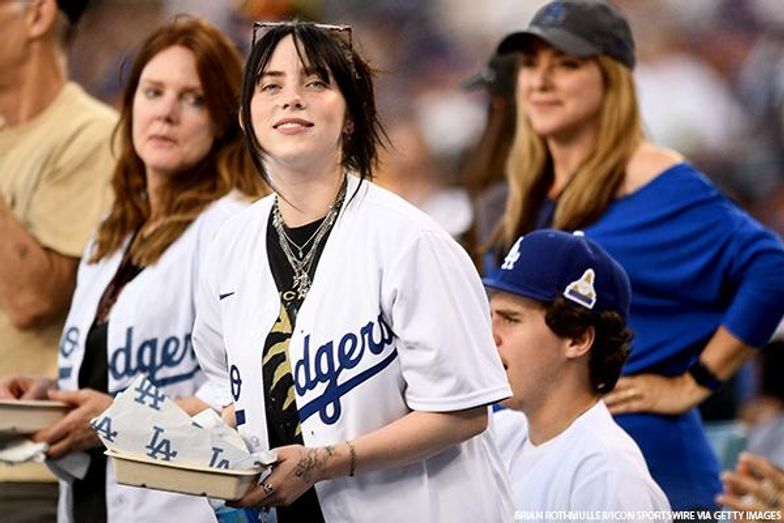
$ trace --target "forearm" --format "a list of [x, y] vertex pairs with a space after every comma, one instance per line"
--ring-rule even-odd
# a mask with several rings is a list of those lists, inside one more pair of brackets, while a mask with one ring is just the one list
[[18, 222], [11, 214], [4, 202], [0, 206], [0, 237], [4, 239], [0, 251], [0, 299], [13, 324], [19, 328], [28, 328], [42, 324], [62, 313], [67, 308], [75, 283], [75, 273], [78, 260], [49, 251], [41, 246]]
[[[719, 327], [707, 344], [700, 356], [700, 360], [720, 381], [725, 381], [731, 378], [743, 365], [747, 360], [755, 354], [755, 350], [734, 336], [725, 327]], [[698, 384], [688, 371], [682, 378], [686, 380], [685, 389], [689, 397], [693, 399], [693, 404], [697, 405], [711, 395], [712, 391]]]
[[733, 376], [743, 365], [746, 361], [756, 353], [755, 349], [747, 345], [742, 341], [734, 336], [725, 327], [719, 327], [714, 335], [708, 343], [700, 356], [701, 361], [721, 380], [725, 381]]
[[487, 428], [487, 407], [478, 407], [473, 409], [448, 413], [431, 413], [415, 411], [377, 430], [350, 441], [340, 442], [323, 447], [304, 447], [300, 444], [276, 447], [277, 461], [267, 479], [234, 503], [238, 506], [288, 506], [316, 482], [375, 470], [398, 468], [424, 460], [480, 433]]
[[[700, 385], [688, 370], [681, 375], [667, 376], [651, 373], [645, 373], [621, 378], [614, 389], [602, 398], [613, 415], [639, 412], [648, 412], [679, 415], [698, 405], [712, 394], [712, 390], [706, 386]], [[719, 327], [709, 341], [700, 356], [702, 362], [719, 380], [724, 381], [730, 378], [755, 351], [735, 337], [725, 327]]]
[[[480, 407], [462, 411], [443, 413], [415, 411], [378, 430], [346, 443], [309, 450], [309, 456], [300, 464], [304, 467], [308, 465], [308, 460], [319, 470], [316, 475], [317, 480], [330, 479], [350, 474], [353, 460], [354, 473], [402, 467], [421, 461], [462, 442], [484, 431], [487, 427], [487, 407]], [[352, 446], [354, 455], [352, 459]]]

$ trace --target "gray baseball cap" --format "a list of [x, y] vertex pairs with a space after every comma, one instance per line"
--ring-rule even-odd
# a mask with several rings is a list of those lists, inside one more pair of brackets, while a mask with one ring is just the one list
[[538, 37], [560, 51], [575, 56], [585, 58], [604, 54], [633, 69], [635, 63], [635, 45], [629, 24], [620, 10], [608, 2], [601, 0], [556, 0], [547, 4], [538, 10], [525, 30], [507, 35], [498, 46], [497, 53], [502, 54], [526, 50]]
[[512, 54], [500, 55], [496, 54], [490, 58], [485, 68], [472, 76], [462, 81], [460, 85], [463, 90], [469, 91], [482, 88], [486, 89], [491, 95], [498, 96], [509, 96], [513, 94], [515, 89], [516, 75], [516, 59]]

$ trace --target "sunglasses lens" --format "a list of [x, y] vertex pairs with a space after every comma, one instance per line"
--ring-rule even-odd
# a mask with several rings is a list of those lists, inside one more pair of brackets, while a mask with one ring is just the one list
[[[315, 27], [329, 32], [339, 38], [344, 45], [350, 50], [352, 49], [352, 41], [351, 26], [347, 25], [319, 24], [311, 24]], [[292, 22], [254, 22], [252, 37], [252, 45], [255, 46], [256, 42], [262, 38], [266, 33], [275, 28], [294, 25]]]

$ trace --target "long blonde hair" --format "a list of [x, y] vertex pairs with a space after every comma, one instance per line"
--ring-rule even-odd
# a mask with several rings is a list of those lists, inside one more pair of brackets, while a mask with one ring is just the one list
[[[599, 56], [597, 60], [603, 76], [605, 93], [600, 115], [599, 133], [593, 152], [573, 175], [558, 199], [552, 226], [557, 229], [570, 230], [586, 226], [598, 219], [610, 204], [624, 178], [627, 162], [644, 137], [631, 70], [609, 57]], [[499, 252], [507, 250], [518, 236], [533, 229], [536, 215], [552, 182], [552, 160], [544, 139], [534, 131], [526, 114], [518, 107], [516, 132], [507, 163], [507, 176], [509, 191], [505, 212], [494, 235], [494, 243]]]
[[147, 266], [157, 261], [169, 246], [174, 243], [208, 205], [235, 189], [250, 197], [262, 196], [269, 190], [256, 173], [249, 155], [243, 145], [237, 117], [242, 74], [242, 62], [236, 47], [216, 27], [197, 17], [182, 16], [153, 32], [142, 45], [134, 61], [122, 99], [120, 119], [115, 130], [115, 140], [119, 145], [119, 157], [111, 182], [116, 198], [107, 218], [100, 225], [89, 261], [95, 263], [121, 248], [128, 235], [139, 229], [150, 216], [145, 167], [132, 142], [133, 101], [144, 66], [160, 52], [173, 46], [183, 46], [192, 51], [204, 93], [205, 103], [215, 130], [215, 139], [209, 153], [193, 167], [170, 178], [163, 190], [161, 201], [164, 217], [160, 225], [144, 238], [137, 234], [130, 248], [131, 259], [135, 265]]

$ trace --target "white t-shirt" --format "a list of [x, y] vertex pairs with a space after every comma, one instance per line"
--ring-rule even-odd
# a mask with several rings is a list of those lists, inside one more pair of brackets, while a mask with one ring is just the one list
[[[530, 513], [552, 511], [670, 511], [670, 505], [664, 493], [651, 476], [638, 446], [614, 421], [604, 403], [600, 401], [580, 416], [562, 433], [540, 445], [533, 445], [527, 435], [527, 425], [522, 414], [506, 409], [494, 413], [493, 432], [510, 475], [516, 510]], [[535, 521], [535, 517], [525, 520]]]
[[[491, 333], [489, 304], [477, 273], [466, 253], [432, 220], [396, 196], [368, 182], [357, 188], [357, 179], [350, 176], [346, 202], [326, 242], [311, 288], [300, 309], [288, 349], [304, 443], [311, 447], [340, 443], [384, 427], [412, 411], [449, 412], [487, 405], [511, 394]], [[239, 431], [253, 451], [268, 447], [261, 356], [264, 341], [278, 316], [281, 301], [268, 262], [266, 234], [273, 198], [265, 198], [226, 222], [210, 246], [197, 299], [197, 318], [194, 330], [194, 349], [205, 372], [223, 391], [226, 404], [233, 402]], [[368, 472], [316, 483], [316, 490], [326, 522], [489, 523], [513, 520], [510, 491], [499, 454], [488, 430], [428, 459], [403, 467]]]

